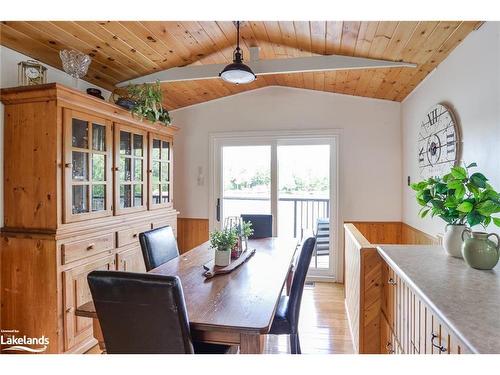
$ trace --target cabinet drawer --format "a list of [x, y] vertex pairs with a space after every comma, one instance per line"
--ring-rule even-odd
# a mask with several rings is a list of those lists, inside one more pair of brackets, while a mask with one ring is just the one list
[[121, 247], [129, 244], [138, 243], [139, 239], [139, 233], [147, 231], [151, 229], [151, 224], [142, 224], [144, 225], [128, 228], [117, 232], [117, 247]]
[[74, 261], [107, 251], [110, 251], [115, 248], [114, 233], [110, 233], [108, 234], [65, 244], [62, 245], [62, 265], [67, 264]]

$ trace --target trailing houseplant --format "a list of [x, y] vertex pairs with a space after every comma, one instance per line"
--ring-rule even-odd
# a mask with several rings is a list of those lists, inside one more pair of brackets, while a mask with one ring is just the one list
[[129, 95], [129, 99], [135, 103], [131, 110], [132, 113], [142, 118], [144, 118], [152, 122], [160, 122], [167, 126], [171, 124], [171, 120], [168, 111], [162, 106], [163, 94], [159, 81], [153, 84], [129, 85], [127, 89]]
[[214, 249], [215, 253], [215, 266], [226, 266], [230, 264], [231, 258], [231, 251], [238, 242], [238, 234], [237, 229], [233, 227], [234, 228], [228, 228], [218, 231], [213, 231], [210, 235], [210, 246]]
[[422, 219], [428, 215], [440, 217], [447, 223], [443, 243], [446, 250], [451, 256], [462, 257], [461, 250], [461, 236], [467, 225], [471, 226], [482, 225], [485, 229], [491, 222], [500, 227], [500, 218], [496, 214], [500, 213], [500, 194], [488, 183], [488, 179], [480, 172], [470, 173], [470, 169], [478, 166], [475, 162], [465, 166], [454, 166], [450, 172], [441, 177], [433, 177], [410, 185], [416, 192], [416, 199], [421, 208], [419, 214]]

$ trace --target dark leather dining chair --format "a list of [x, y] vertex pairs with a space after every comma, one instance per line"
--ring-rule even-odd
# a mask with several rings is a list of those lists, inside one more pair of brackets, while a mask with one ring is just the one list
[[139, 238], [145, 264], [146, 270], [149, 271], [161, 265], [178, 256], [179, 256], [179, 252], [176, 240], [171, 226], [166, 226], [144, 232], [139, 234]]
[[249, 236], [249, 239], [258, 238], [263, 238], [272, 237], [272, 215], [260, 214], [242, 214], [241, 219], [245, 222], [251, 222], [253, 230], [254, 230], [253, 235]]
[[188, 317], [182, 288], [180, 280], [177, 276], [171, 276], [113, 271], [92, 271], [87, 278], [103, 335], [107, 354], [226, 354], [232, 347], [228, 346], [193, 342], [191, 337]]
[[300, 308], [303, 291], [306, 277], [309, 267], [316, 240], [314, 237], [310, 237], [304, 242], [300, 253], [289, 294], [288, 296], [281, 296], [269, 334], [286, 334], [290, 335], [291, 354], [301, 354], [300, 343], [298, 333], [298, 327]]

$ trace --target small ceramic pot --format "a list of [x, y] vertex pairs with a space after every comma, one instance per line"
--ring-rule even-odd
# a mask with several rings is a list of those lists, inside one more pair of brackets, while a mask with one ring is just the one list
[[214, 262], [216, 266], [224, 267], [229, 265], [231, 261], [231, 250], [229, 249], [225, 250], [221, 250], [215, 249], [215, 262]]
[[[499, 255], [500, 237], [495, 233], [473, 232], [468, 228], [463, 231], [462, 236], [463, 241], [462, 250], [463, 257], [468, 265], [473, 268], [483, 270], [490, 270], [495, 267], [499, 259]], [[497, 243], [493, 242], [488, 238], [492, 236], [496, 237]]]
[[462, 253], [461, 249], [462, 245], [462, 234], [466, 227], [465, 225], [461, 225], [447, 224], [445, 228], [445, 232], [443, 238], [443, 246], [445, 250], [450, 256], [458, 258], [462, 258]]

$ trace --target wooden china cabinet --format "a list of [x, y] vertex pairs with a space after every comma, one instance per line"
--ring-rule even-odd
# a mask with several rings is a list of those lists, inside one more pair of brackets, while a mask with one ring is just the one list
[[1, 330], [17, 330], [16, 336], [48, 337], [50, 341], [46, 353], [82, 353], [94, 345], [91, 319], [75, 317], [75, 309], [91, 299], [86, 277], [93, 270], [121, 270], [142, 273], [145, 269], [138, 238], [138, 233], [164, 225], [171, 225], [176, 233], [178, 212], [174, 208], [172, 191], [173, 173], [173, 138], [176, 128], [138, 120], [119, 107], [58, 84], [1, 89], [1, 99], [5, 106], [4, 226], [1, 241]]

